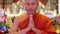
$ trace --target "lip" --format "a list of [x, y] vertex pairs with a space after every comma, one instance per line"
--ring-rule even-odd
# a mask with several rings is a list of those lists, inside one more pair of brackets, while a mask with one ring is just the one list
[[32, 11], [34, 10], [30, 10], [28, 11]]

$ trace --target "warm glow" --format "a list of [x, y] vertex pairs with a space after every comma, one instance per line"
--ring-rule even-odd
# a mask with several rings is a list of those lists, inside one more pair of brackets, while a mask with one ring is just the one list
[[40, 5], [43, 3], [39, 2], [39, 6]]
[[46, 8], [44, 7], [46, 6], [42, 5], [43, 8]]

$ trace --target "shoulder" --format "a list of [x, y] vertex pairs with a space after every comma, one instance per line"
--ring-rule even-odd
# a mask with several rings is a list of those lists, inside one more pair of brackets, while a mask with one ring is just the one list
[[17, 21], [23, 21], [24, 18], [28, 16], [26, 14], [22, 14], [22, 15], [16, 17], [15, 20], [15, 21], [19, 20]]
[[37, 14], [39, 15], [37, 15], [39, 19], [41, 19], [43, 21], [51, 21], [51, 19], [46, 16], [39, 13]]
[[17, 15], [16, 19], [22, 18], [26, 16], [26, 14], [23, 14], [18, 16]]

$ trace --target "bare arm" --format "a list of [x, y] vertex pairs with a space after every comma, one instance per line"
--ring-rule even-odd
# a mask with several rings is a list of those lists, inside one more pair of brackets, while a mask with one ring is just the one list
[[32, 30], [37, 34], [41, 34], [41, 31], [37, 29], [34, 25], [34, 23], [31, 23], [29, 24]]
[[23, 19], [18, 20], [20, 19], [15, 19], [14, 22], [13, 26], [9, 32], [9, 34], [15, 34], [13, 33], [18, 34], [24, 34], [28, 32], [28, 31], [32, 29], [29, 27], [26, 28], [20, 31], [17, 31], [18, 27], [19, 27], [19, 23], [24, 20], [24, 18], [26, 19], [28, 19], [24, 17]]
[[13, 32], [16, 32], [19, 26], [19, 21], [20, 20], [16, 19], [15, 18], [14, 23], [12, 27], [9, 31], [10, 34]]
[[28, 27], [26, 29], [16, 32], [12, 32], [8, 34], [25, 34], [31, 29]]
[[33, 31], [37, 34], [41, 34], [41, 31], [36, 28], [32, 28]]
[[13, 27], [10, 29], [9, 34], [24, 34], [30, 30], [30, 28], [28, 26], [26, 29], [19, 31], [17, 31], [19, 24], [17, 20], [15, 20], [14, 23]]
[[20, 31], [20, 34], [25, 34], [32, 29], [29, 27], [28, 27], [25, 29]]

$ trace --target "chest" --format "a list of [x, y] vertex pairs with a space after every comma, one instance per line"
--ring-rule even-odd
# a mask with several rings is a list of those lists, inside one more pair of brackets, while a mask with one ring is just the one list
[[[42, 29], [43, 27], [43, 21], [38, 19], [34, 19], [34, 24], [37, 29]], [[29, 23], [29, 19], [26, 20], [20, 23], [19, 27], [21, 30], [27, 28]]]

